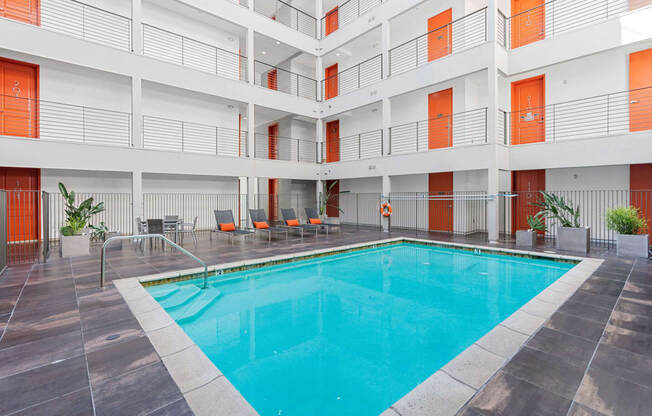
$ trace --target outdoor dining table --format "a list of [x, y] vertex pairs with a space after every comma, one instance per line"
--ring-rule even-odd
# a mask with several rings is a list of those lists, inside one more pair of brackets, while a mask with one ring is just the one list
[[[174, 242], [177, 243], [179, 239], [179, 230], [180, 226], [185, 221], [181, 218], [174, 220], [163, 220], [163, 226], [164, 232], [173, 232], [174, 237]], [[147, 228], [147, 220], [141, 221], [144, 230]]]

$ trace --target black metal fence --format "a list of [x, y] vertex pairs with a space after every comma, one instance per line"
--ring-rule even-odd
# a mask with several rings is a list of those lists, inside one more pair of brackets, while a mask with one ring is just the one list
[[278, 22], [310, 37], [317, 38], [317, 19], [308, 13], [280, 0], [264, 1], [254, 1], [254, 10], [259, 13], [267, 16]]
[[256, 75], [255, 84], [268, 89], [280, 91], [289, 94], [313, 100], [317, 100], [317, 81], [309, 77], [289, 71], [285, 69], [278, 67], [256, 60], [254, 63], [254, 71]]
[[313, 163], [317, 163], [317, 154], [318, 144], [313, 140], [308, 140], [284, 137], [277, 136], [272, 138], [267, 134], [256, 133], [254, 138], [255, 142], [254, 144], [255, 148], [254, 157], [263, 159], [293, 161]]
[[383, 70], [382, 55], [377, 55], [354, 66], [341, 71], [336, 75], [326, 78], [321, 81], [322, 91], [322, 99], [325, 100], [374, 84], [382, 80], [383, 76]]
[[378, 6], [388, 0], [349, 0], [339, 5], [336, 9], [328, 11], [321, 19], [320, 25], [321, 27], [321, 38], [325, 38], [327, 36], [326, 31], [327, 21], [333, 20], [337, 21], [338, 28], [346, 25], [354, 21], [357, 17]]

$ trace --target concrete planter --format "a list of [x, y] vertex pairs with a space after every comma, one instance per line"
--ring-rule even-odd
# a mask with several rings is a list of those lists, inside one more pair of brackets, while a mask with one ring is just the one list
[[590, 242], [590, 227], [581, 227], [577, 228], [569, 227], [557, 227], [557, 233], [556, 248], [559, 250], [576, 252], [585, 254], [589, 252]]
[[537, 232], [530, 230], [517, 230], [516, 233], [516, 247], [525, 247], [532, 248], [536, 246], [537, 238]]
[[646, 258], [648, 257], [649, 243], [649, 235], [630, 235], [616, 234], [617, 240], [617, 255], [627, 257], [639, 257]]
[[62, 253], [62, 257], [70, 257], [85, 256], [90, 254], [90, 234], [84, 234], [83, 235], [63, 236], [61, 237]]

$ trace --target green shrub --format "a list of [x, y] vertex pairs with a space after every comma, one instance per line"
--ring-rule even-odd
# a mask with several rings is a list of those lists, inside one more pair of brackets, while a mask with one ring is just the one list
[[579, 206], [573, 207], [566, 202], [563, 197], [543, 191], [539, 191], [543, 199], [539, 202], [532, 203], [530, 204], [541, 209], [535, 216], [540, 218], [547, 217], [557, 221], [561, 227], [565, 227], [580, 228], [579, 216], [580, 214]]
[[86, 228], [91, 217], [96, 214], [104, 211], [104, 202], [94, 205], [94, 199], [91, 197], [82, 202], [77, 206], [75, 203], [76, 196], [74, 191], [69, 192], [63, 183], [59, 183], [58, 186], [65, 203], [66, 224], [60, 228], [61, 234], [64, 236], [69, 236], [76, 235], [82, 232], [83, 229]]
[[629, 235], [636, 234], [641, 234], [646, 232], [648, 227], [646, 219], [642, 217], [638, 208], [631, 206], [627, 207], [621, 207], [609, 210], [607, 213], [607, 227], [611, 230], [613, 230], [620, 234], [625, 234]]
[[539, 232], [545, 232], [547, 228], [543, 219], [539, 216], [534, 215], [536, 216], [528, 216], [526, 220], [531, 230]]

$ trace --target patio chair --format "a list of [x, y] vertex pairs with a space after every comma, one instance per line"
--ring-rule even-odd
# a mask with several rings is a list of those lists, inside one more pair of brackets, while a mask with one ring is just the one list
[[180, 233], [181, 244], [183, 245], [183, 239], [185, 234], [191, 234], [193, 239], [194, 247], [197, 248], [197, 241], [196, 228], [199, 216], [195, 216], [195, 217], [192, 223], [183, 223], [179, 224], [179, 228], [178, 232]]
[[315, 223], [329, 229], [333, 227], [337, 227], [338, 228], [338, 232], [341, 232], [341, 228], [340, 224], [337, 224], [321, 222], [320, 216], [319, 215], [317, 209], [313, 208], [310, 208], [306, 207], [305, 210], [306, 215], [308, 219], [308, 223], [312, 224], [314, 220], [315, 221], [320, 221], [319, 223]]
[[305, 231], [315, 231], [315, 236], [318, 236], [319, 230], [323, 228], [328, 236], [328, 227], [321, 227], [320, 225], [306, 224], [301, 224], [297, 218], [296, 214], [293, 208], [287, 209], [280, 209], [286, 226], [291, 229], [295, 229], [299, 228]]
[[174, 234], [174, 240], [176, 244], [177, 239], [179, 228], [179, 215], [165, 215], [163, 220], [164, 224], [164, 228], [165, 232]]
[[[164, 221], [161, 219], [147, 219], [147, 234], [157, 234], [165, 236]], [[152, 249], [153, 239], [150, 238], [150, 249]], [[164, 250], [166, 244], [161, 243]]]
[[[214, 210], [214, 214], [216, 222], [216, 228], [210, 231], [210, 238], [211, 242], [213, 233], [219, 233], [217, 234], [227, 235], [231, 243], [233, 242], [233, 237], [242, 237], [253, 236], [255, 235], [253, 231], [236, 227], [232, 212], [231, 210]], [[232, 225], [232, 227], [228, 226]]]
[[272, 234], [285, 234], [286, 240], [287, 240], [289, 231], [287, 227], [282, 227], [270, 226], [264, 209], [250, 209], [249, 211], [252, 222], [254, 225], [254, 231], [258, 233], [259, 232], [266, 232], [268, 235], [268, 241], [271, 242]]

